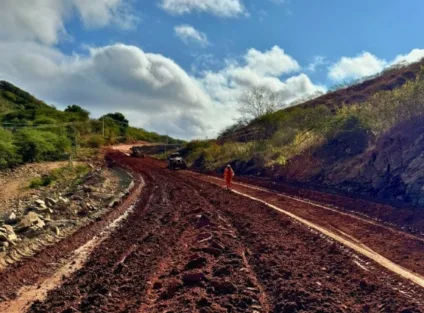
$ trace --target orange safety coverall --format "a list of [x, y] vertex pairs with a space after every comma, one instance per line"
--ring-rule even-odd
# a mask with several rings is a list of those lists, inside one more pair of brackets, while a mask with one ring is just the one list
[[231, 168], [226, 168], [224, 172], [224, 177], [226, 181], [227, 188], [230, 188], [231, 186], [232, 179], [234, 176], [235, 175], [233, 169]]

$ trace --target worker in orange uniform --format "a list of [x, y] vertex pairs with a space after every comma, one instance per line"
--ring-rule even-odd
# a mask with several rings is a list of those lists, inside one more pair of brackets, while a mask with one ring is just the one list
[[227, 165], [227, 166], [224, 172], [224, 178], [226, 182], [226, 187], [228, 191], [231, 188], [232, 184], [232, 178], [233, 178], [235, 174], [233, 170], [230, 165]]

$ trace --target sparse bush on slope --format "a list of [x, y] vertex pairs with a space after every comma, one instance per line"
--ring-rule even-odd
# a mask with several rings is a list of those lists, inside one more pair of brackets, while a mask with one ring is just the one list
[[[209, 169], [220, 168], [226, 163], [236, 160], [258, 157], [263, 159], [266, 166], [277, 164], [284, 166], [288, 160], [307, 151], [314, 151], [325, 145], [335, 146], [336, 142], [347, 151], [346, 156], [350, 155], [350, 151], [362, 151], [394, 126], [424, 114], [424, 69], [415, 80], [408, 81], [396, 89], [377, 92], [366, 101], [347, 105], [341, 104], [338, 109], [333, 110], [324, 105], [312, 107], [300, 106], [267, 114], [252, 121], [250, 126], [255, 129], [256, 136], [250, 141], [246, 143], [240, 143], [228, 142], [221, 145], [208, 146], [192, 149], [193, 153], [189, 154], [188, 159], [194, 163], [197, 157], [202, 157], [205, 168]], [[223, 134], [227, 135], [238, 129], [237, 124], [227, 128]], [[350, 141], [352, 147], [348, 147]]]
[[419, 76], [417, 80], [408, 82], [397, 89], [390, 91], [379, 92], [374, 95], [366, 102], [341, 107], [337, 112], [338, 115], [352, 115], [356, 117], [371, 129], [375, 135], [379, 136], [394, 126], [402, 122], [424, 114], [424, 77]]
[[52, 132], [29, 129], [24, 129], [17, 132], [15, 136], [15, 145], [16, 145], [18, 154], [22, 157], [22, 162], [28, 162], [51, 161], [65, 158], [64, 152], [71, 150], [71, 142], [66, 136], [54, 134]]
[[19, 163], [20, 160], [17, 154], [17, 149], [13, 141], [13, 137], [12, 133], [4, 129], [0, 128], [0, 169], [2, 169], [7, 168], [16, 164]]

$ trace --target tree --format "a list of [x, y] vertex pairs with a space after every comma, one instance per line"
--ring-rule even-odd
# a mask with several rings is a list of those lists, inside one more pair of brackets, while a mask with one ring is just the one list
[[239, 104], [238, 111], [241, 115], [241, 121], [245, 122], [262, 117], [268, 114], [275, 112], [277, 108], [277, 93], [273, 92], [268, 89], [264, 87], [255, 87], [243, 93], [239, 99]]
[[105, 117], [105, 118], [114, 120], [121, 124], [128, 126], [129, 122], [122, 113], [117, 112], [115, 113], [110, 113], [102, 117], [101, 119]]
[[75, 113], [81, 117], [81, 119], [86, 120], [89, 118], [90, 112], [77, 105], [73, 104], [74, 105], [69, 105], [65, 110], [65, 112], [74, 113]]
[[114, 135], [118, 135], [118, 134], [115, 134], [115, 129], [117, 129], [119, 133], [119, 135], [119, 136], [124, 137], [126, 136], [129, 125], [129, 122], [122, 113], [116, 112], [114, 113], [110, 113], [105, 115], [100, 118], [100, 120], [104, 121], [104, 122], [107, 127], [109, 133], [109, 137], [113, 137]]

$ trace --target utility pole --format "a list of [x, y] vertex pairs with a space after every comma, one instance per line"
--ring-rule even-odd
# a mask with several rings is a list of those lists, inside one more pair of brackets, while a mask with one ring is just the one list
[[103, 139], [105, 136], [105, 123], [104, 119], [105, 119], [103, 116], [102, 121], [102, 129]]
[[69, 154], [69, 166], [72, 170], [73, 168], [73, 156], [72, 152], [70, 153]]

